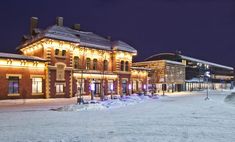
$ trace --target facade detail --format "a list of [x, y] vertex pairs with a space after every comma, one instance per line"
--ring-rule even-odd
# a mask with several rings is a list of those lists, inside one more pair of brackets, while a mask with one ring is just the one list
[[[76, 25], [75, 28], [70, 28], [63, 26], [63, 17], [58, 17], [55, 25], [49, 27], [44, 30], [38, 28], [37, 25], [38, 19], [35, 17], [31, 17], [30, 35], [24, 36], [21, 44], [17, 47], [17, 51], [21, 54], [14, 54], [0, 53], [0, 59], [1, 77], [0, 82], [3, 84], [0, 88], [2, 94], [0, 94], [0, 99], [21, 98], [65, 98], [77, 96], [79, 95], [84, 96], [101, 97], [103, 94], [103, 97], [113, 94], [126, 95], [130, 95], [131, 81], [131, 75], [134, 69], [131, 69], [133, 56], [137, 55], [137, 51], [133, 47], [122, 41], [113, 41], [109, 38], [105, 38], [91, 32], [87, 32], [81, 31]], [[91, 86], [95, 86], [92, 91]]]
[[[144, 67], [148, 67], [154, 70], [148, 75], [151, 77], [150, 82], [154, 82], [157, 91], [162, 91], [162, 88], [168, 91], [192, 91], [206, 89], [208, 88], [213, 89], [232, 89], [234, 80], [234, 68], [226, 66], [206, 61], [186, 56], [179, 53], [161, 53], [149, 57], [145, 61], [141, 62], [134, 63], [133, 66]], [[209, 78], [204, 75], [209, 73], [210, 77]], [[161, 87], [165, 85], [166, 83], [166, 87]], [[170, 83], [172, 85], [170, 88]]]

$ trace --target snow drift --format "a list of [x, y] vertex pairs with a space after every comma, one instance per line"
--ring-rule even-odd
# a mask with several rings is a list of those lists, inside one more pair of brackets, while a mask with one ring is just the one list
[[224, 100], [224, 101], [228, 103], [233, 104], [235, 105], [235, 92], [231, 93], [231, 94], [226, 96]]
[[86, 103], [81, 105], [77, 104], [64, 106], [57, 109], [53, 109], [53, 110], [58, 111], [77, 111], [94, 110], [102, 110], [107, 109], [118, 108], [127, 106], [137, 104], [137, 103], [141, 103], [148, 100], [154, 100], [159, 98], [156, 96], [144, 95], [140, 95], [134, 94], [130, 96], [124, 96], [120, 98], [116, 99], [111, 99], [103, 101], [92, 101], [86, 102]]

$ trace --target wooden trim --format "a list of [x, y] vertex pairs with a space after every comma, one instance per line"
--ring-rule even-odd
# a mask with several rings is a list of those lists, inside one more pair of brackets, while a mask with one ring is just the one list
[[32, 93], [32, 96], [39, 96], [44, 95], [44, 93]]
[[18, 93], [16, 94], [8, 94], [8, 96], [20, 96], [20, 94]]
[[35, 78], [40, 78], [45, 79], [45, 75], [30, 75], [30, 79]]
[[9, 79], [10, 76], [17, 77], [19, 77], [19, 79], [22, 79], [22, 74], [6, 74], [6, 78]]

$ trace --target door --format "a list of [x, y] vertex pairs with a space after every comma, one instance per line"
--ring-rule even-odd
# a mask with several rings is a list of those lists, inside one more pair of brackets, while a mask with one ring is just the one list
[[127, 80], [122, 80], [122, 95], [126, 95], [127, 93]]

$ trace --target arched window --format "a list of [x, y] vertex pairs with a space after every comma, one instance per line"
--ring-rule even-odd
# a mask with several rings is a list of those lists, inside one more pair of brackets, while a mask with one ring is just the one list
[[121, 61], [121, 71], [124, 71], [124, 61]]
[[79, 57], [78, 56], [74, 56], [74, 68], [77, 69], [79, 68]]
[[93, 70], [97, 70], [97, 59], [93, 59]]
[[127, 60], [125, 63], [125, 71], [129, 71], [129, 62]]
[[56, 72], [56, 79], [59, 80], [64, 80], [65, 78], [65, 74], [64, 76], [65, 72], [65, 65], [63, 64], [57, 64], [56, 67], [57, 67]]
[[86, 69], [88, 69], [89, 70], [91, 66], [91, 59], [90, 58], [86, 58]]
[[106, 71], [108, 70], [108, 61], [106, 60], [105, 59], [103, 63], [104, 69], [103, 67], [104, 71]]
[[62, 56], [66, 56], [66, 50], [62, 50]]
[[59, 49], [55, 49], [55, 55], [59, 55]]

